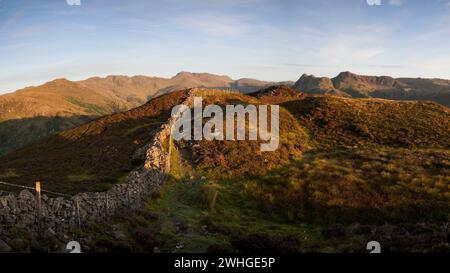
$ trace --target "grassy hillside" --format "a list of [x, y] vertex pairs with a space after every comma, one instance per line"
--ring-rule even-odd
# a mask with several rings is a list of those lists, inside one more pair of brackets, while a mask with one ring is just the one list
[[258, 91], [250, 94], [249, 95], [257, 97], [262, 104], [275, 105], [281, 104], [281, 103], [289, 101], [298, 100], [306, 96], [305, 94], [293, 89], [286, 85], [275, 85]]
[[80, 124], [107, 114], [123, 111], [131, 107], [124, 101], [101, 93], [67, 80], [63, 79], [59, 79], [40, 86], [27, 88], [13, 93], [0, 96], [0, 133], [2, 140], [0, 143], [0, 156], [14, 150], [36, 142], [38, 140], [57, 133], [63, 130], [80, 125]]
[[171, 78], [165, 78], [141, 76], [130, 77], [126, 76], [109, 76], [104, 78], [96, 77], [76, 82], [63, 79], [55, 80], [36, 87], [30, 87], [0, 96], [0, 134], [2, 138], [0, 145], [0, 155], [33, 143], [42, 138], [72, 127], [80, 125], [86, 121], [106, 115], [124, 111], [142, 105], [152, 98], [186, 88], [195, 87], [233, 88], [245, 92], [252, 92], [273, 83], [249, 79], [233, 80], [227, 76], [223, 76], [205, 73], [196, 73], [182, 72]]
[[95, 118], [95, 116], [81, 115], [83, 116], [79, 116], [61, 117], [63, 116], [49, 117], [42, 116], [13, 120], [8, 120], [0, 123], [0, 155], [5, 154], [9, 152], [34, 143], [45, 137], [53, 135], [59, 132], [79, 125], [87, 122]]
[[[261, 141], [210, 141], [206, 140], [189, 142], [183, 141], [178, 144], [184, 155], [188, 156], [191, 161], [195, 162], [198, 170], [203, 172], [207, 172], [211, 175], [225, 177], [228, 175], [259, 175], [275, 167], [286, 163], [293, 159], [301, 157], [302, 151], [305, 150], [306, 142], [306, 134], [303, 129], [299, 126], [295, 119], [287, 110], [280, 109], [280, 143], [276, 152], [265, 153], [260, 150]], [[204, 105], [215, 104], [221, 106], [225, 113], [225, 105], [246, 105], [250, 103], [255, 104], [260, 104], [259, 100], [249, 96], [238, 94], [225, 94], [227, 95], [203, 97]]]
[[35, 144], [11, 153], [0, 158], [0, 180], [19, 184], [32, 185], [36, 180], [40, 180], [46, 189], [72, 193], [77, 192], [107, 189], [112, 184], [122, 182], [125, 175], [140, 163], [132, 160], [137, 149], [143, 146], [151, 140], [154, 133], [169, 117], [171, 108], [182, 101], [185, 92], [177, 92], [172, 94], [157, 98], [142, 106], [129, 111], [100, 118], [75, 128], [67, 130], [45, 139]]
[[[381, 242], [384, 252], [423, 252], [448, 251], [448, 228], [446, 224], [450, 218], [450, 166], [448, 109], [434, 103], [418, 102], [401, 102], [373, 99], [360, 100], [329, 96], [297, 96], [288, 89], [281, 87], [250, 96], [239, 94], [213, 95], [203, 96], [204, 103], [227, 104], [256, 104], [266, 101], [282, 102], [280, 112], [280, 148], [274, 152], [260, 153], [258, 141], [176, 141], [172, 144], [171, 177], [158, 196], [151, 200], [139, 211], [118, 216], [112, 225], [96, 225], [80, 234], [84, 245], [91, 251], [232, 252], [365, 252], [366, 243], [372, 239]], [[0, 174], [14, 182], [32, 180], [26, 173], [37, 173], [44, 177], [48, 174], [49, 186], [55, 189], [74, 191], [100, 188], [120, 181], [120, 177], [132, 168], [129, 157], [138, 146], [132, 140], [143, 140], [140, 132], [148, 134], [160, 115], [181, 99], [181, 92], [173, 96], [163, 96], [135, 110], [101, 119], [78, 128], [61, 133], [59, 138], [55, 137], [0, 159]]]
[[312, 140], [316, 142], [318, 148], [326, 148], [338, 146], [345, 147], [358, 147], [370, 145], [387, 145], [397, 147], [431, 147], [448, 149], [450, 145], [450, 137], [448, 133], [450, 129], [449, 109], [436, 103], [413, 101], [402, 102], [377, 99], [350, 99], [341, 97], [319, 96], [311, 96], [301, 100], [287, 102], [281, 105], [298, 118], [300, 123], [310, 131]]
[[[111, 248], [153, 252], [154, 247], [165, 252], [365, 252], [365, 244], [372, 239], [381, 242], [384, 252], [421, 252], [448, 251], [448, 229], [445, 224], [450, 218], [450, 170], [448, 143], [448, 111], [437, 104], [370, 100], [358, 100], [318, 95], [284, 103], [281, 121], [282, 137], [293, 133], [293, 138], [286, 137], [279, 151], [260, 157], [253, 143], [247, 141], [234, 144], [223, 142], [175, 142], [172, 151], [172, 177], [157, 199], [150, 201], [145, 209], [139, 212], [136, 217], [124, 216], [117, 219], [117, 228], [125, 234], [118, 242], [115, 236], [103, 236], [101, 242]], [[208, 100], [223, 103], [255, 103], [255, 97], [237, 96], [239, 97], [209, 97]], [[275, 100], [281, 100], [290, 92], [277, 89]], [[95, 249], [99, 241], [92, 238], [86, 241]], [[397, 131], [395, 126], [415, 133], [407, 134]], [[135, 222], [139, 219], [139, 225], [130, 227], [127, 222]], [[363, 133], [353, 128], [367, 128]], [[295, 152], [297, 156], [289, 157], [289, 152]]]

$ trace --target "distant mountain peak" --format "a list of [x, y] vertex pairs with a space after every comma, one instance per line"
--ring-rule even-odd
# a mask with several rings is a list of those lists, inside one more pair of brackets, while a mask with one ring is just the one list
[[349, 71], [342, 71], [344, 72], [340, 72], [337, 77], [345, 77], [358, 76], [358, 75]]
[[372, 76], [360, 75], [347, 71], [339, 73], [336, 77], [332, 78], [322, 77], [318, 77], [311, 75], [303, 74], [295, 84], [294, 88], [305, 93], [316, 94], [332, 94], [349, 97], [360, 98], [379, 98], [401, 100], [430, 100], [438, 102], [445, 105], [450, 105], [450, 81], [439, 79], [395, 78], [388, 76]]
[[220, 79], [228, 81], [233, 81], [229, 76], [225, 75], [219, 75], [207, 73], [200, 73], [194, 72], [182, 71], [178, 73], [171, 79], [176, 79], [193, 78]]
[[326, 77], [317, 77], [313, 75], [303, 74], [300, 78], [295, 84], [293, 88], [306, 93], [330, 93], [332, 94], [337, 92], [330, 78]]
[[56, 79], [55, 79], [46, 83], [47, 84], [73, 84], [75, 83], [65, 78], [58, 78]]
[[191, 72], [185, 71], [182, 71], [178, 72], [175, 76], [175, 77], [180, 76], [186, 75], [190, 75], [194, 74]]

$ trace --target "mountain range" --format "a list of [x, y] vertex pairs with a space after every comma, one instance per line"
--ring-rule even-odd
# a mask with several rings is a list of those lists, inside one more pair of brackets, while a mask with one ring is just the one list
[[[29, 87], [7, 94], [0, 96], [0, 154], [6, 153], [47, 136], [105, 115], [124, 111], [142, 105], [152, 98], [174, 91], [194, 87], [207, 87], [223, 89], [236, 89], [245, 93], [254, 91], [277, 83], [244, 78], [235, 81], [229, 77], [204, 73], [179, 72], [176, 76], [169, 78], [138, 76], [109, 76], [104, 78], [94, 77], [80, 81], [70, 81], [66, 79], [57, 79], [35, 87]], [[293, 84], [293, 82], [282, 82], [286, 84]]]
[[450, 81], [442, 79], [402, 78], [366, 76], [359, 75], [344, 71], [334, 78], [320, 77], [303, 74], [297, 82], [270, 82], [246, 78], [234, 80], [227, 76], [202, 73], [181, 72], [171, 78], [140, 76], [120, 76], [94, 77], [79, 81], [70, 81], [66, 79], [57, 79], [38, 86], [29, 87], [7, 94], [0, 96], [0, 154], [4, 154], [34, 142], [42, 138], [102, 116], [124, 111], [144, 104], [152, 98], [181, 89], [195, 87], [204, 87], [220, 89], [234, 89], [244, 93], [250, 93], [273, 86], [283, 84], [303, 93], [310, 94], [328, 94], [356, 98], [380, 98], [398, 100], [431, 100], [450, 107]]
[[450, 105], [450, 80], [438, 79], [410, 78], [394, 78], [387, 76], [366, 76], [354, 74], [350, 72], [343, 72], [333, 78], [323, 77], [316, 77], [312, 75], [303, 74], [293, 87], [299, 91], [311, 94], [330, 94], [356, 98], [380, 98], [396, 100], [428, 100], [440, 103], [449, 107]]
[[70, 81], [66, 79], [57, 79], [38, 86], [29, 87], [7, 94], [0, 96], [0, 120], [7, 120], [43, 116], [103, 115], [118, 112], [140, 106], [153, 97], [174, 91], [192, 87], [233, 88], [245, 93], [251, 92], [276, 83], [249, 79], [234, 80], [229, 77], [204, 73], [197, 73], [181, 72], [169, 79], [157, 77], [137, 76], [130, 77], [126, 76], [108, 76], [104, 78], [94, 77], [80, 81]]

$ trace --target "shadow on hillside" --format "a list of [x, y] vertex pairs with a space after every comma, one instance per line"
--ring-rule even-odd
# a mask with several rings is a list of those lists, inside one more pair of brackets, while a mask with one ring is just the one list
[[[114, 184], [123, 182], [129, 172], [144, 162], [139, 160], [133, 160], [133, 155], [137, 149], [153, 138], [155, 132], [161, 125], [163, 120], [148, 118], [139, 120], [124, 120], [105, 128], [86, 125], [41, 139], [33, 144], [12, 152], [0, 157], [0, 181], [29, 186], [34, 186], [35, 181], [41, 181], [43, 189], [65, 193], [74, 193], [88, 191], [103, 191], [108, 189]], [[18, 191], [19, 189], [5, 189]]]
[[135, 156], [138, 149], [143, 147], [153, 139], [154, 135], [168, 119], [173, 105], [179, 104], [184, 98], [184, 92], [178, 92], [171, 95], [157, 98], [142, 106], [128, 111], [103, 117], [74, 128], [43, 139], [33, 144], [0, 157], [0, 180], [13, 183], [32, 186], [36, 180], [41, 181], [44, 189], [66, 193], [75, 193], [87, 191], [103, 191], [109, 189], [113, 184], [125, 182], [125, 178], [130, 171], [143, 164], [143, 158]]
[[98, 116], [84, 115], [75, 115], [66, 117], [60, 116], [49, 117], [43, 116], [39, 116], [30, 118], [16, 119], [0, 122], [0, 155], [4, 155], [10, 152], [34, 143], [41, 139], [55, 134], [61, 131], [80, 125], [96, 118]]
[[[137, 119], [127, 119], [105, 126], [101, 123], [89, 123], [39, 140], [32, 139], [35, 143], [0, 157], [0, 180], [29, 186], [33, 186], [34, 182], [38, 180], [42, 182], [44, 189], [66, 193], [74, 193], [86, 191], [101, 191], [109, 189], [113, 184], [123, 182], [129, 172], [144, 162], [133, 158], [135, 151], [150, 141], [163, 122], [167, 119], [169, 115], [163, 115], [158, 118], [148, 117]], [[33, 131], [35, 125], [31, 124], [28, 132], [24, 132], [25, 136]]]

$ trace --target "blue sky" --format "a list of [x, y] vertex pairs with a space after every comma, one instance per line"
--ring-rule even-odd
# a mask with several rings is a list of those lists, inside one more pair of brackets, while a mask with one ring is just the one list
[[[0, 93], [12, 91], [26, 86], [39, 84], [60, 77], [75, 80], [112, 74], [129, 75], [145, 75], [171, 77], [180, 71], [205, 72], [228, 75], [234, 78], [250, 77], [265, 80], [296, 80], [304, 73], [326, 76], [335, 76], [338, 72], [349, 70], [359, 74], [450, 78], [450, 0], [294, 0], [290, 1], [250, 0], [81, 0], [81, 5], [68, 5], [66, 0], [0, 0]], [[367, 1], [375, 3], [370, 6]]]

